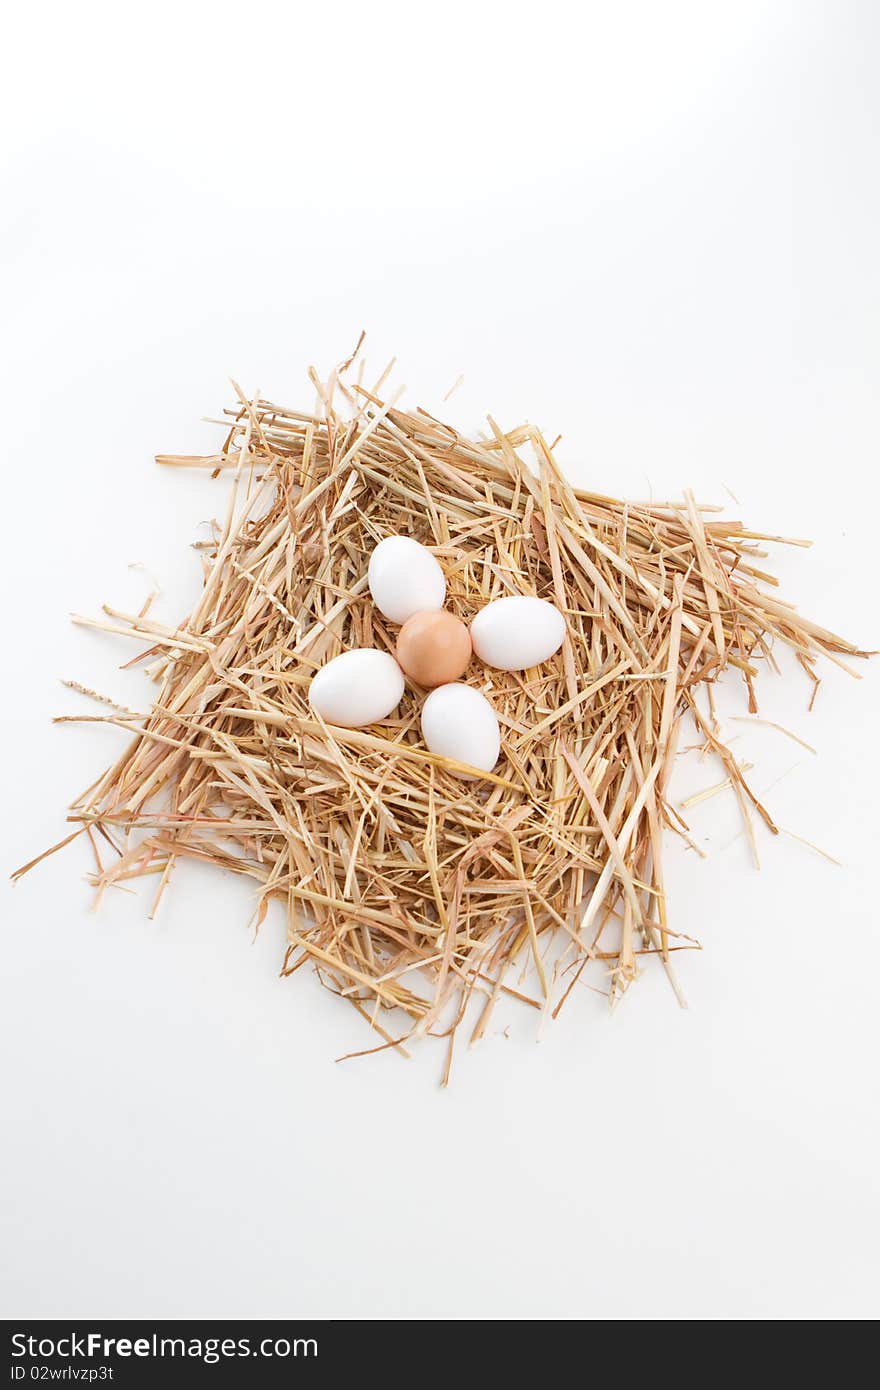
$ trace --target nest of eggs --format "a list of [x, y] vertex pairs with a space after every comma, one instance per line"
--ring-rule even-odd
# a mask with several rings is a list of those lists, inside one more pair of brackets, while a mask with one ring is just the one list
[[[95, 624], [143, 640], [160, 691], [146, 716], [117, 709], [102, 717], [133, 735], [124, 753], [70, 809], [75, 831], [92, 842], [97, 890], [158, 871], [160, 898], [177, 860], [195, 858], [254, 880], [259, 924], [273, 901], [287, 914], [286, 975], [307, 965], [360, 1012], [390, 1049], [426, 1033], [448, 1038], [447, 1075], [457, 1030], [468, 1012], [468, 1037], [481, 1038], [502, 995], [555, 1016], [590, 962], [594, 981], [614, 1001], [637, 975], [641, 957], [656, 955], [675, 986], [673, 952], [689, 947], [667, 915], [663, 870], [664, 835], [690, 836], [666, 795], [682, 719], [692, 718], [703, 747], [718, 756], [750, 829], [755, 815], [777, 830], [718, 731], [710, 702], [698, 698], [729, 667], [741, 675], [755, 711], [754, 680], [774, 641], [790, 646], [813, 681], [815, 658], [863, 654], [771, 595], [775, 581], [756, 565], [764, 537], [694, 501], [628, 504], [571, 487], [540, 431], [530, 425], [472, 440], [421, 410], [409, 411], [346, 378], [347, 365], [319, 390], [319, 407], [310, 415], [239, 395], [222, 450], [209, 458], [163, 457], [163, 464], [233, 471], [227, 518], [204, 550], [204, 586], [192, 614], [177, 627], [111, 610]], [[314, 674], [356, 647], [394, 654], [400, 630], [379, 611], [368, 590], [368, 557], [389, 536], [409, 536], [430, 549], [446, 577], [445, 611], [465, 625], [499, 597], [531, 596], [546, 600], [565, 618], [565, 638], [558, 652], [532, 669], [505, 672], [473, 659], [459, 680], [488, 700], [500, 728], [500, 756], [480, 774], [426, 745], [420, 719], [428, 691], [409, 678], [400, 703], [384, 721], [361, 729], [332, 726], [308, 700]]]

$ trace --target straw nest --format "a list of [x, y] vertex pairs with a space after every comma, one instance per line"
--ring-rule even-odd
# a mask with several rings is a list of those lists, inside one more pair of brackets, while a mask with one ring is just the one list
[[[192, 614], [176, 628], [109, 609], [95, 625], [143, 640], [160, 689], [150, 713], [98, 715], [134, 734], [122, 756], [70, 810], [95, 851], [97, 889], [158, 871], [160, 897], [177, 860], [190, 857], [251, 878], [257, 886], [257, 924], [275, 899], [287, 916], [286, 975], [310, 963], [325, 983], [352, 1003], [391, 1048], [428, 1032], [454, 1038], [469, 1001], [468, 1036], [480, 1038], [501, 994], [555, 1015], [590, 961], [613, 1002], [637, 974], [639, 956], [656, 953], [671, 975], [673, 951], [687, 947], [667, 918], [662, 850], [667, 831], [688, 838], [688, 828], [666, 797], [681, 720], [692, 716], [703, 744], [718, 755], [750, 829], [753, 815], [777, 829], [718, 733], [711, 704], [696, 698], [731, 666], [746, 682], [750, 710], [756, 710], [753, 682], [774, 641], [788, 644], [813, 680], [815, 658], [862, 654], [770, 594], [775, 580], [755, 566], [764, 537], [685, 496], [683, 502], [629, 504], [569, 486], [541, 432], [530, 425], [472, 440], [419, 409], [411, 413], [348, 380], [345, 366], [319, 392], [316, 414], [305, 414], [239, 394], [223, 449], [211, 458], [162, 457], [160, 463], [234, 473], [228, 512], [204, 551], [204, 588]], [[418, 723], [425, 692], [409, 684], [396, 716], [366, 731], [326, 727], [307, 704], [309, 679], [324, 662], [355, 645], [393, 650], [396, 634], [371, 603], [366, 578], [369, 554], [380, 538], [401, 532], [428, 544], [446, 572], [449, 608], [467, 623], [491, 598], [528, 593], [552, 600], [568, 619], [563, 650], [536, 670], [508, 675], [473, 662], [465, 678], [493, 702], [502, 728], [502, 754], [493, 774], [468, 782], [424, 746]]]

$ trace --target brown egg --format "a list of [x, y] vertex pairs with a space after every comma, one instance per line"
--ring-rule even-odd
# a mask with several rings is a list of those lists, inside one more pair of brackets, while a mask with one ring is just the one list
[[466, 669], [472, 654], [471, 638], [467, 627], [450, 613], [442, 610], [416, 613], [405, 622], [398, 635], [396, 646], [397, 661], [405, 673], [419, 685], [429, 688], [457, 681]]

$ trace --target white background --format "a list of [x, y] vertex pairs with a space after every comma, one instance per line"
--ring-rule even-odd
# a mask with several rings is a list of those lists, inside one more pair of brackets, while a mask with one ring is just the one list
[[[197, 593], [199, 524], [222, 509], [222, 484], [154, 467], [155, 451], [211, 452], [219, 432], [199, 420], [229, 403], [228, 375], [287, 403], [310, 405], [307, 364], [327, 370], [366, 328], [371, 369], [396, 352], [409, 398], [476, 430], [488, 411], [509, 427], [527, 416], [564, 435], [559, 458], [577, 482], [624, 496], [672, 495], [688, 484], [760, 528], [816, 538], [815, 550], [779, 552], [787, 596], [867, 646], [880, 646], [876, 584], [880, 402], [878, 124], [880, 120], [880, 9], [869, 0], [814, 3], [197, 5], [23, 5], [6, 21], [2, 80], [3, 716], [3, 857], [8, 871], [66, 833], [65, 806], [115, 754], [121, 734], [48, 720], [91, 708], [58, 681], [75, 677], [137, 707], [148, 687], [117, 668], [136, 648], [69, 625], [68, 612], [139, 605], [157, 577], [160, 615], [182, 617]], [[760, 833], [761, 873], [751, 867], [734, 806], [722, 795], [690, 813], [706, 862], [670, 845], [671, 913], [706, 949], [677, 959], [691, 1009], [680, 1011], [660, 970], [648, 969], [612, 1018], [599, 994], [581, 988], [538, 1044], [532, 1016], [499, 1013], [492, 1037], [456, 1057], [450, 1090], [439, 1090], [440, 1049], [334, 1065], [336, 1055], [372, 1042], [359, 1019], [305, 974], [279, 981], [283, 925], [272, 916], [252, 942], [248, 887], [184, 865], [152, 924], [146, 894], [117, 892], [92, 914], [85, 852], [75, 845], [2, 894], [3, 1222], [0, 1311], [9, 1316], [701, 1317], [870, 1317], [878, 1315], [877, 669], [857, 683], [829, 666], [812, 716], [805, 680], [788, 666], [762, 680], [762, 710], [817, 746], [817, 757], [771, 730], [726, 724], [781, 824], [845, 861], [838, 869], [793, 840]], [[720, 779], [710, 761], [680, 770], [677, 795]], [[461, 371], [466, 382], [445, 408], [440, 398]], [[745, 712], [734, 682], [724, 709]]]

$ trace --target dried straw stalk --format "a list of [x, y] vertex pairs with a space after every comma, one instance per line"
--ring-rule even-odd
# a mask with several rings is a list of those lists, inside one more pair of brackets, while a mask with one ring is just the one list
[[[754, 565], [764, 536], [695, 503], [625, 503], [570, 487], [540, 431], [529, 425], [475, 442], [420, 410], [410, 413], [345, 379], [347, 366], [319, 390], [318, 412], [307, 415], [240, 394], [222, 452], [207, 458], [163, 457], [161, 464], [234, 471], [231, 504], [205, 555], [204, 589], [194, 611], [178, 628], [108, 609], [95, 626], [145, 641], [161, 691], [147, 716], [120, 709], [101, 718], [134, 734], [124, 753], [72, 807], [71, 818], [93, 843], [97, 889], [158, 872], [157, 903], [179, 857], [195, 858], [252, 878], [258, 886], [258, 924], [274, 898], [287, 915], [286, 975], [309, 963], [395, 1048], [412, 1035], [441, 1034], [452, 1040], [472, 995], [482, 998], [471, 1037], [482, 1037], [501, 992], [556, 1015], [589, 961], [600, 961], [612, 1003], [636, 976], [638, 956], [657, 953], [672, 976], [671, 954], [694, 944], [675, 935], [667, 917], [661, 848], [668, 829], [692, 841], [666, 794], [681, 720], [689, 713], [738, 797], [750, 836], [752, 813], [778, 830], [717, 731], [710, 687], [729, 666], [742, 674], [755, 713], [754, 680], [774, 641], [789, 645], [815, 683], [814, 661], [864, 654], [767, 593], [777, 581]], [[325, 727], [306, 702], [310, 676], [324, 661], [357, 644], [393, 649], [395, 635], [371, 603], [366, 584], [367, 557], [375, 543], [392, 532], [413, 535], [431, 547], [448, 576], [448, 607], [467, 622], [491, 598], [530, 593], [551, 599], [566, 615], [569, 636], [558, 656], [526, 674], [502, 674], [473, 663], [466, 678], [491, 698], [502, 724], [503, 749], [494, 775], [463, 782], [420, 740], [419, 711], [425, 692], [409, 686], [397, 716], [369, 731]], [[700, 686], [709, 687], [709, 715], [696, 701]]]

